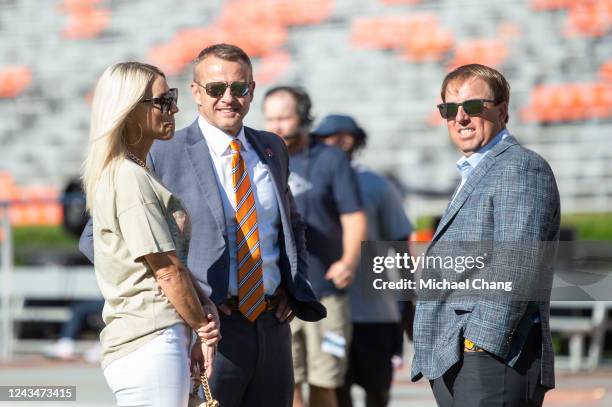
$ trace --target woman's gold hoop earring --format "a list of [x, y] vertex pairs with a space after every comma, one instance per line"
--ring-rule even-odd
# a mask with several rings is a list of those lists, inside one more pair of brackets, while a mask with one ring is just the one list
[[126, 140], [126, 145], [131, 146], [133, 146], [139, 144], [143, 137], [143, 132], [142, 128], [140, 124], [138, 124], [138, 126], [140, 130], [140, 136], [139, 138], [136, 142], [132, 143], [128, 143]]

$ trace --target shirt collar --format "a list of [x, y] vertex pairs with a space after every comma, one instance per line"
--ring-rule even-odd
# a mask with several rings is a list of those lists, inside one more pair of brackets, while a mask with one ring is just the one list
[[229, 145], [233, 139], [238, 139], [241, 144], [241, 151], [247, 151], [251, 148], [245, 137], [244, 126], [242, 126], [236, 137], [232, 136], [226, 133], [222, 130], [209, 123], [207, 120], [200, 115], [198, 118], [198, 124], [203, 135], [209, 147], [216, 156], [230, 155], [231, 153]]
[[463, 156], [456, 162], [456, 166], [460, 173], [467, 167], [475, 168], [488, 152], [497, 144], [502, 140], [511, 135], [505, 127], [488, 143], [472, 154], [469, 157]]

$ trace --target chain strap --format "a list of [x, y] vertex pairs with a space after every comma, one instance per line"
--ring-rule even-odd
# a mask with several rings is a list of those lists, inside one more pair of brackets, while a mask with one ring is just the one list
[[205, 373], [202, 373], [200, 377], [200, 382], [195, 385], [193, 392], [196, 394], [200, 386], [203, 387], [204, 393], [204, 398], [206, 403], [206, 407], [220, 407], [218, 400], [213, 399], [212, 394], [208, 380], [208, 379]]

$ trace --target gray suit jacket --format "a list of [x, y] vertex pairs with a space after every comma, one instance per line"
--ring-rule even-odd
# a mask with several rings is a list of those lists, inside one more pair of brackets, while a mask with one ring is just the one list
[[[179, 197], [191, 216], [192, 232], [187, 265], [201, 285], [212, 289], [211, 299], [218, 305], [226, 300], [229, 281], [229, 257], [228, 240], [223, 207], [208, 146], [196, 120], [193, 124], [176, 132], [173, 140], [154, 143], [148, 157], [148, 163], [166, 187]], [[287, 183], [289, 173], [288, 164], [288, 152], [282, 140], [273, 134], [244, 127], [246, 137], [272, 175], [280, 213], [281, 223], [279, 242], [280, 246], [279, 267], [282, 279], [281, 284], [286, 288], [294, 314], [302, 320], [316, 321], [326, 317], [326, 310], [317, 300], [307, 276], [307, 253], [305, 248], [304, 227]], [[91, 240], [91, 227], [88, 226], [82, 236], [80, 246], [82, 251], [92, 259]]]
[[[439, 377], [460, 360], [463, 351], [462, 338], [468, 338], [509, 365], [514, 365], [537, 313], [541, 322], [542, 338], [542, 385], [554, 388], [553, 353], [549, 325], [549, 304], [552, 281], [552, 267], [542, 270], [538, 261], [537, 242], [552, 242], [555, 247], [559, 237], [560, 207], [558, 191], [553, 173], [546, 161], [535, 153], [521, 146], [514, 137], [510, 136], [496, 144], [476, 167], [444, 214], [427, 251], [428, 256], [459, 254], [461, 244], [448, 242], [492, 242], [497, 249], [490, 269], [506, 275], [506, 279], [520, 282], [526, 290], [544, 287], [544, 295], [539, 296], [537, 301], [513, 301], [476, 295], [453, 298], [453, 292], [449, 297], [426, 301], [418, 300], [414, 324], [414, 339], [415, 353], [412, 370], [413, 381], [424, 375], [431, 380]], [[521, 256], [517, 259], [510, 251], [511, 241], [520, 248]]]

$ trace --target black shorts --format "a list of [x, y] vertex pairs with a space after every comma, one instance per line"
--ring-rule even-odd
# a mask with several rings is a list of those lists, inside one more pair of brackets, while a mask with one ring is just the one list
[[353, 323], [353, 334], [345, 383], [348, 386], [356, 384], [368, 391], [390, 390], [393, 373], [393, 368], [391, 360], [392, 356], [397, 353], [397, 341], [401, 341], [402, 329], [400, 323]]

